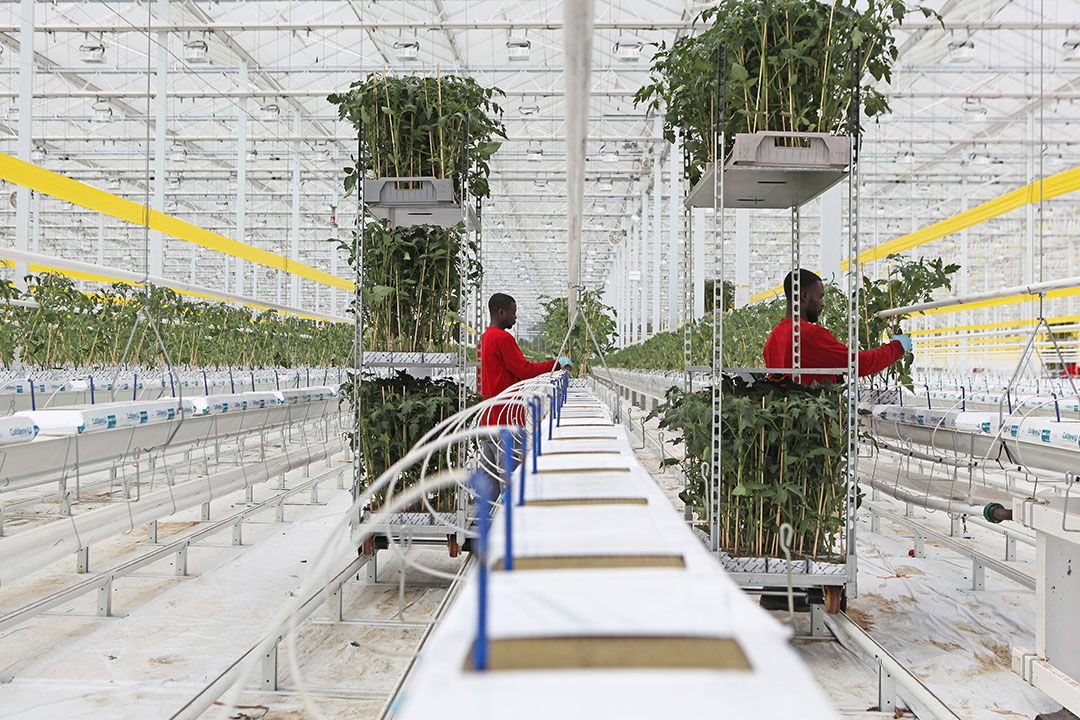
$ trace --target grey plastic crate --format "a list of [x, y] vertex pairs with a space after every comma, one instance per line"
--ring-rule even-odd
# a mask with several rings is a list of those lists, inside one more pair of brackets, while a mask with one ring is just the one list
[[[723, 168], [723, 207], [730, 208], [781, 209], [802, 206], [847, 177], [851, 142], [850, 137], [813, 133], [760, 132], [751, 134], [737, 134], [731, 153]], [[715, 196], [718, 184], [713, 165], [692, 189], [685, 202], [688, 207], [720, 207], [721, 199]], [[784, 140], [801, 139], [798, 143], [784, 144]]]
[[765, 131], [751, 134], [737, 134], [726, 167], [774, 167], [843, 170], [847, 167], [850, 155], [850, 138], [846, 136], [837, 136], [821, 133], [802, 133]]
[[423, 205], [435, 205], [440, 206], [451, 205], [460, 206], [454, 195], [452, 180], [429, 177], [392, 177], [364, 181], [364, 197], [367, 204], [388, 207], [397, 207]]
[[391, 177], [364, 181], [364, 200], [369, 211], [377, 217], [388, 219], [394, 226], [401, 227], [417, 225], [434, 225], [442, 227], [452, 227], [463, 220], [461, 203], [455, 195], [452, 180], [429, 177]]

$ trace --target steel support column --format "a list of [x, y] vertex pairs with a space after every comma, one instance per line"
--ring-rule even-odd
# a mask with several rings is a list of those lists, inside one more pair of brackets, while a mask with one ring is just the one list
[[697, 320], [703, 318], [705, 314], [705, 278], [706, 274], [705, 263], [705, 238], [706, 222], [705, 208], [693, 208], [692, 213], [692, 224], [693, 228], [692, 239], [694, 299], [693, 319]]
[[[238, 114], [236, 171], [237, 175], [236, 198], [236, 240], [247, 243], [246, 223], [247, 161], [249, 144], [248, 135], [249, 101], [246, 96], [239, 100], [240, 105]], [[244, 269], [239, 258], [235, 258], [234, 265], [233, 291], [239, 294], [244, 293]], [[247, 90], [249, 81], [247, 64], [241, 63], [239, 70], [239, 87]]]
[[[288, 257], [293, 260], [299, 260], [300, 238], [301, 157], [301, 143], [297, 141], [293, 143], [292, 152], [293, 175], [292, 180], [292, 205], [290, 243]], [[289, 304], [295, 307], [299, 307], [300, 278], [296, 275], [289, 275]], [[298, 112], [294, 118], [294, 126], [296, 135], [300, 135], [301, 127], [301, 119]]]
[[[19, 115], [18, 136], [16, 145], [18, 158], [25, 162], [31, 162], [32, 140], [34, 64], [35, 0], [21, 0], [20, 9], [21, 18], [19, 39], [20, 45], [18, 111]], [[30, 246], [31, 222], [31, 190], [20, 184], [16, 190], [16, 239], [15, 246], [17, 250], [27, 251]], [[18, 288], [25, 288], [24, 277], [27, 273], [27, 263], [17, 260], [14, 267], [14, 280]]]
[[[168, 112], [168, 59], [169, 55], [168, 32], [158, 32], [153, 50], [155, 65], [155, 93], [153, 102], [154, 132], [153, 152], [154, 156], [154, 175], [153, 192], [151, 208], [159, 212], [165, 212], [166, 151]], [[149, 231], [149, 248], [146, 271], [150, 275], [162, 276], [163, 272], [164, 238], [160, 230]], [[159, 22], [167, 22], [169, 17], [169, 0], [156, 0], [156, 12]]]
[[639, 288], [639, 299], [640, 305], [638, 318], [639, 322], [639, 330], [638, 337], [639, 341], [643, 341], [648, 337], [649, 303], [649, 250], [651, 231], [649, 219], [648, 188], [648, 181], [644, 177], [641, 184], [640, 227], [638, 236], [639, 246], [638, 252]]
[[679, 135], [676, 133], [676, 142], [669, 148], [669, 206], [668, 210], [669, 226], [668, 241], [667, 328], [672, 331], [678, 326], [683, 296], [680, 292], [680, 279], [686, 270], [680, 267], [681, 245], [679, 241], [680, 229], [680, 221], [682, 216], [681, 193], [680, 185], [682, 149]]
[[[661, 155], [658, 153], [654, 160], [653, 175], [653, 204], [651, 272], [651, 298], [652, 302], [650, 315], [653, 334], [660, 332], [663, 322], [661, 297], [662, 261], [662, 233], [663, 169]], [[657, 135], [663, 130], [658, 117], [657, 122]]]

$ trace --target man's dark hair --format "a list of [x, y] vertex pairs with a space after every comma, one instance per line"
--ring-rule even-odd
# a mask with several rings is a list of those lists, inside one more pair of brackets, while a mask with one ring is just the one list
[[[800, 288], [804, 290], [814, 284], [822, 282], [821, 278], [811, 271], [804, 269], [800, 269], [799, 274]], [[783, 284], [786, 299], [789, 306], [792, 306], [792, 290], [793, 272], [789, 272], [785, 277]]]
[[515, 299], [507, 294], [499, 293], [495, 293], [489, 298], [488, 305], [489, 313], [492, 315], [501, 310], [505, 310], [516, 303]]

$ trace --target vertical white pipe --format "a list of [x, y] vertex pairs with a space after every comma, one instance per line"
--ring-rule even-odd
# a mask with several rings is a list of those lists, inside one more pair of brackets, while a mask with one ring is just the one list
[[[240, 96], [237, 129], [237, 155], [236, 162], [237, 176], [236, 199], [236, 239], [247, 244], [246, 211], [246, 201], [247, 183], [246, 179], [247, 161], [249, 150], [248, 131], [249, 99], [245, 96]], [[235, 272], [233, 284], [236, 293], [244, 294], [244, 268], [239, 258], [236, 258], [234, 264]], [[248, 68], [245, 62], [240, 62], [238, 84], [242, 93], [249, 89]]]
[[661, 330], [662, 318], [661, 304], [662, 248], [662, 202], [663, 198], [662, 171], [662, 159], [658, 153], [654, 161], [653, 174], [653, 192], [651, 278], [651, 317], [652, 333], [657, 333]]
[[820, 270], [821, 276], [826, 283], [840, 284], [841, 279], [841, 258], [845, 242], [841, 239], [846, 237], [842, 231], [842, 186], [838, 184], [827, 190], [821, 197], [820, 246]]
[[629, 270], [627, 275], [628, 289], [628, 319], [629, 323], [628, 332], [629, 344], [636, 344], [640, 339], [638, 328], [639, 307], [638, 298], [639, 287], [638, 252], [639, 248], [637, 236], [640, 231], [640, 222], [634, 221], [630, 229], [627, 240]]
[[30, 244], [32, 252], [39, 253], [41, 246], [41, 208], [42, 202], [40, 193], [35, 192], [31, 192], [32, 217], [31, 230], [31, 242]]
[[576, 316], [578, 289], [581, 283], [581, 239], [584, 199], [585, 160], [587, 151], [588, 115], [591, 82], [594, 0], [578, 0], [563, 3], [564, 37], [563, 47], [566, 113], [567, 181], [568, 318], [571, 323]]
[[673, 330], [678, 326], [682, 304], [682, 295], [679, 291], [681, 285], [680, 280], [686, 270], [679, 265], [682, 255], [682, 246], [679, 240], [682, 214], [681, 199], [681, 158], [682, 152], [680, 139], [677, 133], [676, 141], [669, 150], [669, 223], [668, 246], [668, 314], [667, 327]]
[[744, 307], [749, 303], [750, 277], [750, 209], [736, 209], [735, 240], [735, 295], [734, 302], [736, 308]]
[[705, 262], [706, 256], [705, 252], [706, 208], [692, 208], [692, 224], [693, 228], [692, 237], [694, 311], [693, 315], [694, 321], [703, 318], [705, 314], [705, 281], [706, 273]]
[[622, 347], [629, 345], [631, 341], [629, 336], [630, 320], [630, 287], [628, 279], [629, 265], [628, 240], [626, 238], [619, 249], [621, 259], [621, 265], [623, 272], [620, 279], [621, 295], [622, 327], [620, 335], [621, 335]]
[[[25, 162], [31, 162], [34, 65], [34, 50], [35, 4], [34, 0], [21, 0], [20, 7], [21, 22], [19, 39], [20, 49], [18, 111], [19, 115], [18, 136], [16, 143], [18, 158]], [[16, 191], [16, 223], [15, 246], [17, 250], [26, 251], [30, 245], [31, 194], [29, 188], [19, 184]], [[24, 277], [27, 273], [27, 264], [20, 260], [15, 262], [14, 271], [14, 283], [21, 289], [25, 289]]]
[[638, 285], [640, 306], [638, 319], [640, 327], [639, 338], [642, 341], [648, 337], [648, 324], [649, 306], [648, 302], [649, 290], [649, 248], [651, 233], [649, 218], [649, 208], [647, 192], [648, 188], [648, 181], [643, 177], [641, 187], [640, 224], [638, 238], [639, 242], [638, 259], [638, 267], [640, 278]]
[[[168, 100], [168, 31], [157, 32], [157, 43], [153, 49], [155, 56], [155, 94], [153, 103], [154, 125], [154, 181], [151, 208], [159, 212], [164, 212], [166, 186], [165, 182], [166, 170], [166, 155]], [[164, 237], [160, 231], [149, 231], [148, 274], [160, 276], [163, 274]], [[169, 0], [156, 0], [157, 21], [166, 24], [169, 20]]]
[[[969, 233], [966, 227], [960, 232], [960, 268], [958, 282], [959, 295], [966, 295], [970, 293], [970, 262]], [[961, 213], [969, 208], [968, 193], [966, 178], [962, 177], [960, 181], [961, 187]], [[964, 367], [970, 369], [969, 343], [966, 337], [961, 341], [962, 351], [962, 359]]]
[[[301, 119], [298, 112], [294, 117], [294, 133], [297, 138], [293, 143], [292, 154], [293, 175], [292, 180], [292, 200], [291, 231], [289, 259], [295, 261], [299, 261], [300, 237], [301, 158], [301, 144], [298, 138], [301, 133]], [[300, 289], [299, 282], [299, 275], [289, 274], [289, 303], [294, 307], [300, 307], [299, 296]]]

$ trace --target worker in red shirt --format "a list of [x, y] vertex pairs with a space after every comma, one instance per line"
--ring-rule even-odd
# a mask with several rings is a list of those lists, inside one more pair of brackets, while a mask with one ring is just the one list
[[[502, 293], [495, 293], [489, 300], [490, 325], [482, 336], [479, 348], [480, 362], [480, 392], [485, 399], [494, 397], [516, 383], [559, 369], [571, 366], [571, 360], [565, 357], [539, 362], [529, 362], [522, 353], [515, 338], [507, 331], [515, 325], [517, 308], [515, 298]], [[487, 415], [484, 424], [491, 425], [524, 425], [524, 410], [517, 404], [493, 408]]]
[[[484, 399], [493, 398], [518, 382], [573, 365], [566, 356], [540, 362], [529, 362], [524, 356], [514, 336], [507, 331], [516, 324], [516, 302], [513, 297], [502, 293], [496, 293], [491, 296], [488, 305], [491, 321], [481, 339], [479, 347], [480, 365], [480, 391]], [[480, 421], [485, 425], [502, 425], [523, 426], [525, 422], [525, 408], [517, 403], [490, 407]], [[495, 437], [484, 441], [481, 446], [484, 465], [489, 471], [502, 465], [501, 443]]]
[[[801, 368], [843, 368], [848, 366], [848, 347], [836, 339], [829, 330], [817, 323], [823, 308], [825, 289], [821, 279], [814, 273], [800, 268]], [[790, 271], [783, 282], [787, 304], [786, 316], [773, 328], [765, 344], [763, 353], [766, 368], [792, 368], [792, 275]], [[902, 334], [893, 337], [889, 343], [877, 349], [860, 351], [858, 357], [860, 377], [878, 373], [899, 360], [908, 352], [913, 351], [910, 336]], [[800, 375], [800, 383], [805, 384], [841, 381], [841, 375]], [[781, 377], [791, 377], [786, 373]]]

